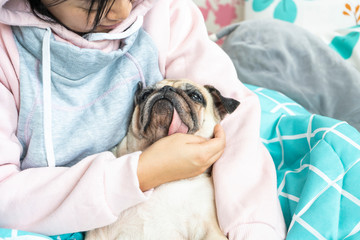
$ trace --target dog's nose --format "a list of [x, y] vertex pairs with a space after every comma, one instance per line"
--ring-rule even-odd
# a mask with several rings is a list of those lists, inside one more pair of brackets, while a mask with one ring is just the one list
[[165, 85], [167, 86], [164, 86], [161, 90], [164, 92], [170, 91], [175, 92], [175, 88], [174, 88], [171, 86]]

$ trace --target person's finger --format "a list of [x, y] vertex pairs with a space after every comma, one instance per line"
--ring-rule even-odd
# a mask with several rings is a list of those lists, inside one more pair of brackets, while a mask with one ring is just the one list
[[214, 129], [214, 138], [211, 139], [205, 142], [201, 143], [208, 151], [212, 151], [212, 149], [216, 151], [220, 150], [218, 149], [222, 149], [225, 147], [226, 141], [225, 133], [221, 125], [217, 124]]
[[214, 155], [209, 158], [209, 163], [208, 161], [209, 166], [210, 166], [216, 162], [222, 155], [224, 151], [220, 151], [214, 154]]
[[225, 147], [226, 144], [225, 139], [225, 134], [222, 129], [223, 128], [218, 128], [216, 137], [213, 138], [205, 142], [198, 144], [201, 148], [197, 150], [201, 152], [202, 152], [207, 160], [208, 163], [212, 163], [216, 161], [223, 154]]
[[225, 132], [223, 128], [220, 124], [216, 124], [216, 126], [214, 128], [214, 138], [221, 138], [225, 139]]

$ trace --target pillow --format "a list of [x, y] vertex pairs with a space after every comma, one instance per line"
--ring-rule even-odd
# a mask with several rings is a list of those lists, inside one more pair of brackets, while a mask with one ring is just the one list
[[311, 32], [322, 40], [360, 71], [360, 48], [359, 44], [360, 30], [360, 2], [357, 0], [265, 0], [247, 0], [244, 9], [244, 20], [257, 19], [277, 19], [293, 23]]
[[316, 35], [322, 39], [325, 42], [333, 49], [337, 52], [346, 60], [352, 64], [356, 68], [360, 71], [360, 45], [359, 41], [360, 35], [360, 29], [357, 25], [356, 27], [352, 27], [344, 29], [340, 29], [332, 31], [323, 32]]
[[239, 78], [242, 82], [275, 90], [283, 93], [313, 113], [346, 121], [360, 131], [360, 107], [359, 103], [360, 83], [360, 72], [351, 65], [318, 38], [304, 29], [288, 22], [272, 19], [274, 20], [250, 20], [231, 25], [221, 31], [226, 37], [221, 47], [229, 56], [233, 62]]
[[314, 32], [318, 31], [339, 29], [351, 27], [357, 24], [358, 20], [359, 10], [359, 2], [356, 0], [266, 0], [268, 1], [260, 0], [248, 0], [245, 4], [245, 9], [244, 18], [246, 19], [273, 18], [290, 22], [296, 24]]

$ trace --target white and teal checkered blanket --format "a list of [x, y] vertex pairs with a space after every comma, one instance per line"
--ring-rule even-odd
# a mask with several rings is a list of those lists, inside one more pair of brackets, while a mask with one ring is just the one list
[[55, 236], [51, 236], [51, 237], [35, 233], [27, 232], [14, 229], [2, 229], [1, 227], [0, 232], [0, 240], [81, 240], [85, 239], [83, 233], [74, 233]]
[[[326, 117], [311, 114], [302, 107], [287, 97], [275, 91], [250, 85], [246, 86], [259, 96], [262, 110], [261, 137], [263, 142], [271, 154], [277, 169], [278, 185], [278, 194], [288, 229], [287, 239], [291, 240], [334, 239], [360, 239], [360, 188], [358, 184], [360, 180], [360, 133], [345, 122]], [[0, 240], [19, 239], [31, 239], [82, 240], [84, 235], [78, 234], [48, 237], [12, 230], [0, 229]]]
[[246, 85], [259, 96], [262, 110], [261, 137], [263, 142], [272, 155], [277, 170], [278, 188], [278, 194], [288, 229], [287, 239], [304, 239], [308, 240], [317, 239], [346, 239], [351, 240], [360, 238], [360, 189], [359, 185], [360, 179], [360, 134], [356, 129], [344, 122], [322, 116], [309, 114], [304, 108], [280, 93], [270, 90], [253, 86]]

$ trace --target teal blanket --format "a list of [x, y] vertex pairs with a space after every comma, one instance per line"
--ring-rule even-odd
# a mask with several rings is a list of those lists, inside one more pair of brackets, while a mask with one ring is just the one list
[[55, 236], [45, 236], [40, 234], [23, 231], [12, 229], [0, 229], [0, 240], [83, 240], [84, 238], [84, 234], [82, 233], [73, 233]]
[[262, 140], [272, 156], [277, 170], [278, 194], [288, 230], [287, 240], [304, 239], [308, 240], [317, 239], [329, 240], [334, 239], [360, 239], [360, 189], [358, 185], [360, 181], [360, 133], [354, 128], [345, 122], [322, 116], [310, 114], [304, 108], [285, 96], [277, 92], [263, 88], [246, 85], [259, 96], [262, 110], [261, 131]]
[[[360, 180], [360, 133], [354, 128], [345, 122], [322, 116], [311, 114], [298, 104], [279, 92], [250, 85], [246, 86], [259, 96], [262, 110], [261, 131], [262, 141], [272, 155], [277, 170], [278, 194], [288, 230], [287, 239], [294, 240], [299, 239], [303, 240], [322, 239], [360, 239], [360, 188], [358, 184]], [[83, 234], [77, 233], [65, 235], [49, 237], [37, 235], [29, 239], [36, 239], [83, 240]], [[12, 234], [24, 235], [24, 232], [15, 232], [15, 230], [0, 229], [0, 239], [22, 239], [20, 238], [11, 238]]]

